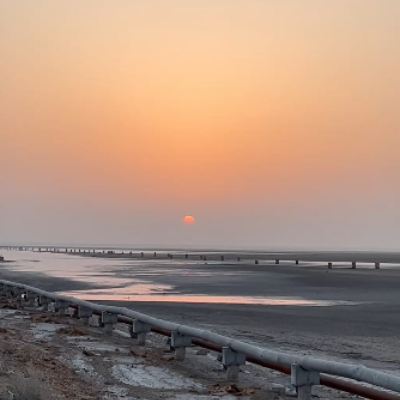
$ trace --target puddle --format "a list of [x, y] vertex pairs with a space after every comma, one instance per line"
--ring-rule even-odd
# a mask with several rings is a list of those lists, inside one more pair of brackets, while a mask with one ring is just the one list
[[199, 295], [183, 295], [167, 294], [159, 295], [155, 294], [149, 295], [138, 295], [132, 294], [128, 296], [121, 295], [114, 290], [104, 291], [88, 290], [90, 291], [59, 292], [60, 294], [77, 298], [89, 301], [126, 301], [149, 302], [189, 303], [206, 304], [227, 304], [250, 305], [285, 306], [317, 306], [322, 307], [344, 305], [356, 305], [360, 303], [345, 301], [308, 300], [295, 298], [270, 298], [258, 297], [236, 296], [221, 296]]
[[131, 367], [124, 365], [113, 365], [112, 370], [113, 376], [120, 381], [125, 384], [133, 386], [137, 386], [155, 389], [171, 389], [169, 390], [177, 389], [200, 388], [201, 386], [193, 380], [180, 376], [170, 370], [164, 369], [159, 367], [139, 365], [135, 365]]

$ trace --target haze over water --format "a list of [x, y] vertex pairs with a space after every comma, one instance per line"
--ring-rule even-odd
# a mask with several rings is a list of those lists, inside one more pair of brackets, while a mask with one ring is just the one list
[[[228, 247], [397, 249], [400, 232], [400, 159], [397, 152], [400, 147], [400, 24], [400, 2], [396, 0], [364, 0], [242, 1], [238, 0], [100, 1], [95, 0], [59, 2], [48, 0], [23, 2], [0, 0], [0, 226], [0, 243], [83, 244]], [[186, 214], [194, 215], [197, 223], [187, 226], [181, 221]]]

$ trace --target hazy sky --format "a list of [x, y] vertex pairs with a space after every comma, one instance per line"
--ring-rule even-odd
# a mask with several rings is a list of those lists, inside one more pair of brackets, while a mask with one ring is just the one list
[[[0, 0], [0, 242], [24, 242], [195, 245], [227, 246], [400, 248], [400, 0], [145, 0], [64, 0]], [[187, 227], [181, 222], [185, 214], [194, 214], [197, 223]]]

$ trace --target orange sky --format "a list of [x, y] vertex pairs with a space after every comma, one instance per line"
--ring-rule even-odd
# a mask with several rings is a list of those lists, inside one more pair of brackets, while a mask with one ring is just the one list
[[[389, 243], [378, 232], [394, 234], [400, 196], [400, 114], [400, 2], [396, 0], [305, 0], [300, 2], [255, 0], [79, 1], [58, 2], [43, 0], [19, 2], [0, 0], [0, 162], [2, 185], [6, 191], [0, 216], [9, 233], [0, 233], [0, 241], [19, 240], [94, 241], [128, 243], [164, 243], [164, 238], [178, 244], [257, 245], [330, 245], [379, 246]], [[184, 214], [196, 215], [196, 228], [189, 239], [181, 224]], [[293, 233], [293, 226], [311, 225], [308, 235]], [[49, 213], [57, 216], [58, 228], [47, 220]], [[330, 233], [322, 240], [320, 231], [328, 226]], [[380, 227], [377, 232], [365, 234], [375, 223]]]

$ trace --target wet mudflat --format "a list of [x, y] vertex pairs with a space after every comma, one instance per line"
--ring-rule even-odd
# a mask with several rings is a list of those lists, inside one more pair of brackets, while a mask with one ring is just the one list
[[[399, 369], [400, 353], [397, 336], [400, 329], [400, 270], [395, 267], [377, 270], [360, 264], [355, 271], [345, 264], [337, 264], [330, 271], [325, 264], [303, 263], [299, 266], [290, 261], [276, 265], [271, 262], [265, 262], [258, 265], [247, 263], [230, 263], [175, 260], [114, 260], [109, 264], [100, 259], [92, 260], [84, 257], [64, 256], [59, 272], [55, 266], [59, 261], [50, 254], [49, 260], [32, 263], [29, 267], [21, 261], [16, 261], [11, 269], [2, 267], [1, 278], [12, 279], [49, 290], [64, 292], [75, 296], [109, 304], [122, 305], [159, 317], [182, 323], [199, 326], [275, 349], [359, 363], [396, 373]], [[74, 260], [86, 260], [75, 272], [61, 273], [68, 263], [83, 262]], [[51, 261], [54, 268], [50, 271], [42, 266]], [[30, 253], [31, 258], [37, 254]]]

